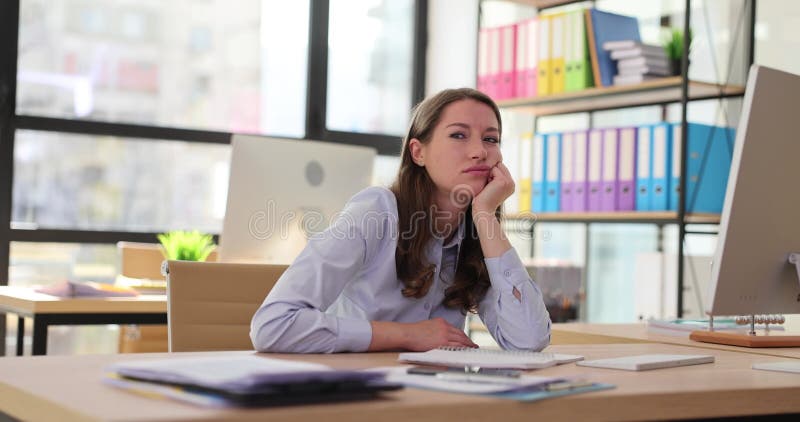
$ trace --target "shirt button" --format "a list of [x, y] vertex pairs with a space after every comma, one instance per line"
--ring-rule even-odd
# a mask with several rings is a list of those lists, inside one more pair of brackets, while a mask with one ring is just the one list
[[504, 270], [504, 276], [509, 277], [511, 276], [511, 272], [510, 270], [506, 270], [505, 272]]

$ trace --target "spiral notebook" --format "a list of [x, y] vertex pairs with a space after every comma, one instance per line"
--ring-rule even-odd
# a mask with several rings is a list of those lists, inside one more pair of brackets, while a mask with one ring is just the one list
[[506, 350], [451, 347], [444, 347], [424, 352], [417, 352], [401, 353], [398, 359], [403, 362], [453, 367], [468, 367], [522, 369], [538, 369], [582, 360], [584, 356], [543, 352], [523, 351], [510, 351]]

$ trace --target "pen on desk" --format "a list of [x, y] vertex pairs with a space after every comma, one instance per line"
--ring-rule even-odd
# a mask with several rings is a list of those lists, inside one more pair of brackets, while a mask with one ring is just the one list
[[442, 369], [438, 368], [422, 367], [409, 367], [406, 372], [413, 375], [428, 375], [433, 376], [440, 373], [471, 374], [482, 376], [498, 376], [510, 378], [520, 378], [522, 371], [513, 369], [495, 368], [486, 368], [474, 369], [466, 366], [463, 371], [459, 368], [446, 368]]
[[436, 378], [444, 381], [467, 382], [489, 384], [494, 384], [515, 385], [520, 383], [519, 378], [509, 376], [495, 375], [486, 375], [466, 373], [446, 372], [442, 372], [435, 374]]

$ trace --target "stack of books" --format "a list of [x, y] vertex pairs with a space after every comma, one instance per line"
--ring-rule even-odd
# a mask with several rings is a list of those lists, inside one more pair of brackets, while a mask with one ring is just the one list
[[613, 85], [623, 85], [639, 83], [652, 79], [671, 75], [672, 71], [669, 60], [663, 47], [657, 45], [645, 44], [634, 40], [608, 41], [602, 47], [610, 53], [610, 58], [616, 61], [617, 72], [613, 79]]

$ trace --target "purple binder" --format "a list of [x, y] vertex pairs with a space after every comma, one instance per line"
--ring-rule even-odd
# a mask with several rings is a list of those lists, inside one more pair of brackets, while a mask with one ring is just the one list
[[574, 154], [573, 150], [574, 142], [574, 133], [570, 132], [562, 133], [561, 142], [561, 185], [560, 212], [574, 212], [573, 201], [573, 193], [574, 183], [573, 179], [574, 173]]
[[619, 190], [618, 170], [619, 144], [619, 130], [616, 128], [603, 129], [603, 151], [602, 178], [602, 192], [600, 206], [600, 211], [615, 211], [617, 207], [617, 198]]

